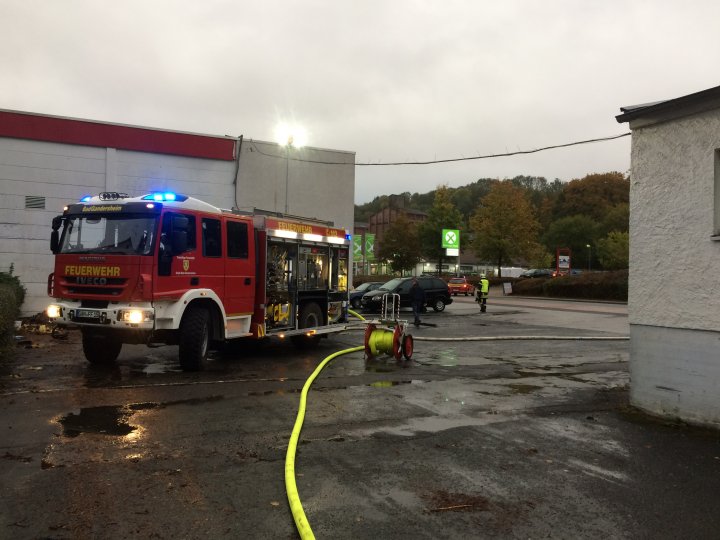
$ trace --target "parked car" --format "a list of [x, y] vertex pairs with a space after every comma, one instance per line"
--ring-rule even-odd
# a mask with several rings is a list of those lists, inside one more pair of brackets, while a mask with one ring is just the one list
[[466, 296], [474, 294], [474, 286], [470, 283], [469, 283], [465, 277], [457, 277], [449, 279], [448, 286], [451, 295], [463, 294]]
[[361, 309], [361, 300], [362, 296], [366, 293], [377, 289], [385, 283], [381, 281], [377, 282], [373, 281], [374, 282], [366, 282], [361, 284], [356, 288], [349, 293], [349, 300], [350, 304], [353, 309]]
[[[361, 304], [364, 311], [373, 312], [381, 311], [382, 305], [383, 294], [399, 294], [400, 298], [400, 307], [411, 307], [411, 302], [409, 293], [412, 282], [412, 278], [395, 278], [382, 285], [379, 289], [365, 293], [362, 297]], [[420, 286], [424, 289], [426, 300], [426, 305], [437, 312], [442, 312], [446, 306], [453, 302], [447, 283], [438, 277], [429, 277], [421, 276], [417, 278]]]
[[576, 276], [581, 274], [583, 270], [575, 269], [569, 269], [571, 270], [553, 271], [552, 273], [552, 277], [568, 276]]
[[521, 273], [519, 277], [522, 278], [527, 278], [548, 277], [552, 277], [553, 271], [546, 269], [530, 269]]

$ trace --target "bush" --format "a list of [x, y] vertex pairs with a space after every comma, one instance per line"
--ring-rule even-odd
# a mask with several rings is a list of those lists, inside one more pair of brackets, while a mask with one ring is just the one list
[[9, 272], [0, 272], [0, 351], [7, 348], [12, 341], [14, 326], [14, 322], [19, 315], [19, 311], [25, 297], [26, 290], [18, 278], [12, 274], [13, 269], [12, 264]]
[[602, 300], [627, 301], [628, 295], [628, 270], [619, 270], [611, 272], [592, 272], [584, 273], [578, 276], [567, 276], [555, 278], [535, 278], [519, 280], [513, 283], [513, 293], [521, 295]]

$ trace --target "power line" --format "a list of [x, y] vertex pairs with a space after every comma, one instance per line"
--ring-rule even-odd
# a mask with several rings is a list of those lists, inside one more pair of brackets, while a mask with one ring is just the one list
[[[631, 131], [618, 135], [604, 137], [548, 146], [530, 150], [520, 150], [511, 152], [464, 157], [425, 161], [372, 163], [366, 162], [354, 163], [332, 162], [316, 160], [302, 159], [293, 157], [288, 158], [293, 161], [318, 164], [331, 165], [377, 166], [427, 165], [435, 164], [495, 158], [537, 153], [548, 150], [613, 140], [625, 137], [631, 135]], [[282, 159], [288, 159], [285, 155], [268, 154], [259, 150], [255, 144], [252, 144], [256, 151], [262, 155]]]

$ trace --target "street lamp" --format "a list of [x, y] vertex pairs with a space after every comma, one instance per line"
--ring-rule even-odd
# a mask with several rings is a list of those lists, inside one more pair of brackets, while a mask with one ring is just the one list
[[591, 269], [591, 246], [590, 244], [586, 244], [586, 246], [588, 249], [588, 273]]
[[307, 134], [305, 130], [297, 126], [290, 126], [286, 124], [281, 124], [276, 128], [275, 137], [278, 144], [285, 147], [286, 151], [286, 168], [285, 203], [285, 214], [289, 214], [289, 157], [290, 147], [299, 148], [305, 145], [307, 138]]

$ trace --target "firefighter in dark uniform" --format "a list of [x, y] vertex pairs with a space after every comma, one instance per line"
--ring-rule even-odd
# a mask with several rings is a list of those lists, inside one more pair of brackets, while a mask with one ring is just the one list
[[410, 300], [412, 305], [415, 326], [417, 327], [421, 324], [420, 318], [420, 314], [425, 304], [425, 294], [417, 279], [413, 277], [411, 287], [409, 291]]

